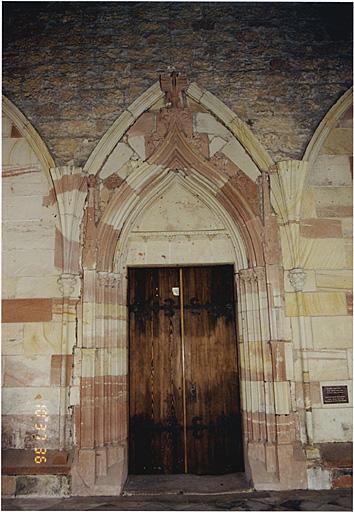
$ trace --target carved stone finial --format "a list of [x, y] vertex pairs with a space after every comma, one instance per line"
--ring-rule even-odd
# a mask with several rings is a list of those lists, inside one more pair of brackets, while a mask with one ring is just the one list
[[290, 283], [293, 287], [296, 292], [300, 292], [303, 290], [306, 279], [307, 276], [305, 271], [301, 268], [294, 268], [288, 272], [288, 278]]
[[187, 80], [186, 76], [178, 74], [175, 70], [169, 75], [160, 75], [160, 85], [161, 89], [166, 95], [166, 106], [174, 108], [183, 108], [183, 103], [182, 92], [186, 90], [187, 86]]

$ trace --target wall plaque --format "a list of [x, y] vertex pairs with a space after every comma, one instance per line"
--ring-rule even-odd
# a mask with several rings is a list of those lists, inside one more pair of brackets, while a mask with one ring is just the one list
[[331, 386], [322, 386], [323, 404], [327, 404], [349, 403], [348, 392], [348, 386], [344, 385], [335, 385]]

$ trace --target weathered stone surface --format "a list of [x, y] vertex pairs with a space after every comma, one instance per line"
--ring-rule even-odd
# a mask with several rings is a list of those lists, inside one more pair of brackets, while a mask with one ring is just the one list
[[[319, 316], [321, 315], [326, 316], [345, 315], [347, 312], [347, 306], [345, 293], [337, 292], [329, 292], [325, 293], [321, 292], [310, 292], [302, 294], [302, 299], [300, 305], [300, 315], [309, 316]], [[296, 299], [296, 295], [293, 293], [286, 293], [285, 296], [286, 316], [298, 316], [299, 312], [299, 306]]]
[[353, 275], [352, 271], [348, 270], [338, 271], [332, 271], [328, 270], [327, 272], [322, 271], [318, 270], [320, 271], [316, 271], [316, 284], [319, 290], [320, 288], [329, 289], [339, 289], [350, 290], [352, 289]]
[[[148, 18], [145, 5], [124, 5], [117, 11], [112, 4], [93, 3], [85, 9], [85, 24], [80, 23], [82, 14], [79, 5], [70, 7], [60, 3], [48, 9], [46, 4], [36, 6], [35, 12], [15, 5], [8, 6], [5, 11], [3, 73], [4, 91], [31, 120], [45, 139], [60, 165], [74, 158], [83, 164], [106, 128], [142, 93], [157, 80], [157, 74], [172, 62], [176, 69], [183, 69], [191, 80], [212, 91], [244, 120], [275, 159], [301, 158], [306, 145], [320, 121], [336, 99], [351, 85], [352, 41], [350, 30], [342, 28], [340, 35], [333, 26], [346, 27], [352, 13], [345, 6], [320, 9], [315, 5], [274, 5], [271, 10], [262, 5], [210, 4], [206, 10], [200, 5], [150, 5]], [[215, 22], [210, 30], [197, 26], [194, 22], [206, 18]], [[102, 123], [88, 131], [87, 119]], [[26, 45], [17, 34], [24, 33], [26, 27]], [[61, 132], [56, 132], [52, 127], [61, 122]], [[73, 129], [75, 121], [75, 139], [69, 136]], [[342, 51], [338, 52], [338, 37]], [[280, 60], [279, 52], [287, 58]], [[332, 18], [340, 20], [333, 25]]]
[[346, 186], [350, 186], [352, 179], [350, 169], [350, 161], [348, 156], [340, 155], [320, 155], [317, 159], [313, 167], [310, 171], [308, 183], [315, 186], [332, 186], [337, 187]]
[[26, 496], [30, 495], [45, 496], [68, 496], [70, 493], [70, 477], [62, 475], [39, 475], [37, 476], [18, 476], [16, 479], [16, 496]]
[[2, 475], [1, 480], [1, 494], [4, 496], [13, 496], [15, 495], [16, 485], [16, 478], [13, 476]]
[[352, 433], [352, 412], [350, 408], [342, 408], [328, 409], [323, 408], [323, 409], [313, 409], [314, 431], [314, 441], [319, 443], [322, 442], [338, 442], [351, 441]]
[[342, 316], [323, 318], [324, 317], [311, 317], [311, 319], [314, 347], [317, 348], [324, 348], [328, 349], [333, 348], [350, 348], [352, 345], [352, 318], [349, 316]]
[[334, 128], [329, 135], [326, 140], [321, 150], [321, 154], [332, 155], [346, 155], [351, 156], [353, 152], [352, 133], [352, 129], [348, 128]]
[[342, 238], [342, 226], [340, 220], [318, 219], [302, 219], [300, 227], [300, 235], [306, 238]]

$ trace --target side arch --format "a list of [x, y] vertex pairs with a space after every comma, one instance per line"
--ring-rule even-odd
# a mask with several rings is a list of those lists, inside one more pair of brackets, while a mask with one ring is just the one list
[[2, 109], [4, 114], [14, 123], [28, 143], [38, 159], [51, 187], [53, 186], [53, 184], [49, 169], [56, 166], [53, 158], [50, 153], [46, 144], [27, 118], [22, 113], [6, 96], [2, 96]]
[[353, 102], [353, 87], [349, 88], [331, 108], [324, 117], [315, 131], [306, 149], [302, 160], [309, 162], [309, 167], [313, 164], [317, 157], [324, 143], [330, 132], [334, 127], [338, 120], [342, 115], [350, 106]]

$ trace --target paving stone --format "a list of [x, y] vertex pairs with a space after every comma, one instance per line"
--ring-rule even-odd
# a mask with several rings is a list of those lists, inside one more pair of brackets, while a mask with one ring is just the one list
[[179, 495], [144, 496], [96, 497], [42, 498], [11, 498], [2, 500], [2, 510], [35, 510], [39, 511], [46, 510], [56, 510], [60, 511], [71, 510], [84, 510], [88, 511], [99, 510], [134, 510], [138, 511], [149, 510], [177, 510], [181, 511], [196, 510], [206, 510], [275, 511], [313, 511], [352, 510], [352, 490], [330, 490], [328, 491], [305, 491], [259, 492], [216, 495], [197, 495], [193, 496]]

